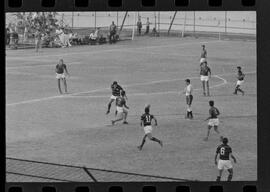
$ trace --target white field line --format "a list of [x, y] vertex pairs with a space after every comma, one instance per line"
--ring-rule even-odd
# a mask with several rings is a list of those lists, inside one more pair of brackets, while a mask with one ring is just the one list
[[[217, 40], [214, 41], [210, 41], [194, 42], [179, 43], [175, 44], [160, 45], [152, 46], [134, 47], [128, 47], [130, 48], [125, 47], [118, 49], [117, 48], [111, 49], [102, 50], [94, 51], [89, 51], [71, 52], [67, 52], [59, 54], [47, 55], [38, 55], [19, 57], [14, 57], [15, 58], [27, 59], [28, 58], [41, 58], [46, 57], [44, 58], [51, 57], [60, 57], [73, 55], [88, 54], [95, 54], [108, 52], [119, 51], [132, 50], [143, 49], [162, 48], [171, 47], [184, 46], [181, 48], [185, 48], [184, 45], [201, 44], [205, 44], [221, 42]], [[10, 57], [8, 56], [6, 56], [7, 61]], [[10, 58], [14, 58], [12, 56]]]
[[[14, 106], [24, 104], [29, 104], [37, 102], [49, 100], [59, 98], [67, 98], [73, 96], [75, 96], [81, 94], [94, 93], [100, 91], [110, 90], [110, 88], [99, 88], [101, 89], [97, 89], [89, 91], [79, 92], [73, 93], [66, 95], [61, 95], [46, 97], [37, 99], [33, 99], [29, 100], [6, 104], [6, 106]], [[134, 83], [136, 84], [123, 85], [124, 88], [137, 86], [144, 85], [149, 85], [164, 82], [170, 82], [184, 80], [187, 78], [182, 78], [180, 79], [162, 80], [152, 81], [145, 83]], [[236, 73], [226, 73], [225, 74], [221, 74], [215, 75], [215, 76], [223, 81], [223, 83], [216, 85], [215, 85], [210, 88], [218, 87], [216, 86], [221, 86], [228, 83], [227, 82], [225, 79], [224, 79], [219, 76], [223, 76], [235, 74]], [[173, 92], [164, 92], [148, 93], [151, 94], [158, 94], [175, 93], [179, 93], [175, 91], [171, 91]], [[100, 97], [104, 97], [102, 96], [86, 96], [89, 98]], [[247, 72], [244, 74], [249, 74], [256, 73], [255, 71], [251, 72]], [[197, 79], [200, 77], [191, 77], [188, 79]], [[144, 94], [146, 93], [142, 93], [140, 94]]]
[[[142, 96], [155, 95], [170, 94], [174, 94], [176, 93], [181, 94], [181, 91], [165, 91], [161, 92], [144, 93], [138, 93], [128, 94], [128, 97], [133, 96]], [[64, 98], [107, 98], [108, 96], [109, 95], [105, 95], [93, 96], [95, 95], [89, 96], [82, 96], [70, 95], [66, 95], [68, 96]], [[226, 79], [219, 77], [221, 76], [216, 75], [212, 76], [222, 80], [223, 82], [219, 84], [208, 87], [211, 89], [213, 88], [222, 86], [228, 83]], [[199, 77], [192, 77], [188, 79], [199, 79]], [[201, 88], [197, 88], [192, 90], [197, 91], [201, 90]], [[184, 79], [174, 79], [171, 81], [182, 80], [186, 80]]]
[[[51, 64], [37, 65], [39, 64], [35, 65], [21, 66], [7, 67], [6, 66], [7, 71], [9, 69], [17, 69], [30, 68], [41, 67], [45, 67], [49, 66], [53, 68], [54, 70], [56, 63], [56, 62]], [[72, 62], [67, 65], [78, 65], [83, 64], [85, 63], [77, 62]]]

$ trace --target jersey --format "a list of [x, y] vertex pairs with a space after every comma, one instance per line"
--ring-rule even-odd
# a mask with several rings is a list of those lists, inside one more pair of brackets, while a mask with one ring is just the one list
[[117, 97], [116, 100], [116, 106], [121, 107], [123, 107], [126, 103], [125, 99], [122, 97]]
[[244, 74], [242, 71], [238, 71], [237, 78], [239, 81], [245, 80], [244, 79], [245, 75]]
[[192, 95], [192, 93], [193, 89], [191, 84], [187, 85], [187, 87], [185, 89], [185, 95], [188, 96]]
[[211, 119], [216, 119], [219, 114], [220, 114], [219, 110], [215, 107], [211, 107], [209, 110], [209, 112]]
[[112, 95], [115, 96], [120, 96], [120, 93], [123, 89], [120, 85], [116, 84], [117, 85], [112, 84], [111, 87], [112, 91]]
[[143, 125], [146, 126], [151, 126], [151, 122], [154, 117], [153, 115], [149, 114], [145, 114], [147, 113], [143, 114], [141, 117], [142, 122], [143, 120]]
[[204, 48], [201, 53], [201, 58], [206, 58], [207, 52]]
[[61, 74], [65, 73], [64, 72], [65, 69], [66, 71], [66, 65], [65, 64], [59, 65], [61, 64], [57, 64], [56, 67], [56, 73]]
[[222, 144], [219, 146], [218, 147], [216, 151], [216, 153], [220, 155], [219, 159], [220, 158], [222, 160], [228, 160], [230, 159], [230, 155], [232, 152], [232, 148], [228, 145]]
[[211, 69], [207, 66], [202, 65], [201, 67], [200, 74], [200, 75], [207, 76], [208, 76], [208, 73], [211, 73]]

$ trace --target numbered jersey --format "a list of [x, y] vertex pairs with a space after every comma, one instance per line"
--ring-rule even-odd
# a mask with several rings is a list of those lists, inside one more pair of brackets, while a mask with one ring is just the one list
[[220, 114], [219, 110], [215, 107], [211, 107], [209, 110], [210, 117], [213, 119], [216, 119], [219, 114]]
[[240, 79], [240, 81], [244, 80], [245, 75], [244, 74], [242, 71], [238, 71], [237, 77], [239, 81]]
[[200, 75], [207, 76], [208, 76], [209, 73], [211, 73], [211, 69], [207, 66], [202, 66], [204, 65], [201, 66]]
[[116, 106], [121, 107], [123, 107], [124, 106], [126, 102], [124, 98], [122, 97], [117, 97], [116, 100]]
[[223, 144], [219, 146], [218, 147], [216, 153], [221, 155], [220, 156], [219, 158], [222, 160], [229, 160], [230, 154], [231, 152], [232, 154], [232, 148], [228, 145]]
[[120, 93], [123, 89], [120, 85], [116, 84], [112, 84], [111, 87], [112, 91], [112, 95], [115, 96], [120, 96]]
[[143, 120], [143, 125], [146, 126], [152, 125], [151, 124], [151, 122], [154, 117], [153, 115], [149, 114], [145, 114], [147, 113], [143, 114], [141, 117], [142, 122]]
[[59, 65], [61, 64], [57, 64], [56, 67], [56, 73], [60, 74], [64, 73], [64, 70], [66, 70], [66, 65], [65, 64]]

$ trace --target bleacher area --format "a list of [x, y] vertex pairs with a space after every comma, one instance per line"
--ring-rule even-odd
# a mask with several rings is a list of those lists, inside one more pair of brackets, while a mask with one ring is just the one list
[[[162, 181], [183, 180], [215, 181], [217, 174], [217, 169], [213, 162], [216, 148], [220, 143], [218, 136], [212, 131], [207, 142], [203, 141], [207, 130], [208, 104], [210, 99], [214, 100], [216, 106], [220, 111], [220, 133], [229, 138], [229, 143], [238, 161], [234, 166], [234, 181], [244, 181], [257, 180], [257, 85], [256, 62], [256, 41], [230, 40], [221, 40], [217, 38], [201, 37], [197, 38], [191, 37], [184, 38], [163, 36], [157, 37], [135, 37], [134, 41], [120, 41], [113, 45], [106, 44], [99, 46], [74, 46], [65, 49], [53, 48], [45, 48], [36, 54], [32, 49], [6, 50], [6, 134], [7, 182], [25, 181], [80, 181], [93, 182], [83, 166], [94, 176], [97, 181], [138, 181], [145, 180]], [[126, 90], [128, 98], [127, 104], [130, 108], [128, 116], [129, 125], [117, 124], [111, 127], [111, 121], [114, 117], [115, 105], [106, 117], [107, 104], [111, 95], [110, 86], [113, 81], [117, 81]], [[145, 104], [151, 104], [151, 112], [158, 119], [158, 127], [153, 131], [153, 135], [163, 140], [164, 145], [162, 149], [158, 144], [147, 141], [141, 152], [137, 148], [144, 134], [143, 130], [140, 126], [140, 117], [143, 112]], [[211, 97], [203, 97], [199, 75], [199, 62], [202, 44], [205, 44], [208, 52], [208, 63], [212, 70], [212, 77], [210, 81], [210, 89]], [[69, 94], [59, 95], [55, 75], [55, 66], [62, 57], [71, 76], [67, 78], [68, 90]], [[194, 120], [188, 120], [184, 118], [186, 111], [186, 97], [181, 93], [185, 86], [185, 78], [190, 78], [194, 89], [194, 96], [193, 107]], [[246, 92], [245, 96], [233, 95], [236, 78], [237, 66], [241, 66], [246, 76], [243, 88]]]

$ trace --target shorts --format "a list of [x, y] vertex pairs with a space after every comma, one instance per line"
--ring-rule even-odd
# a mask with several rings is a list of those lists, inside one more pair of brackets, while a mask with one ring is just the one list
[[243, 84], [244, 82], [244, 80], [238, 80], [236, 84], [236, 85], [240, 85], [239, 86]]
[[116, 109], [118, 113], [123, 113], [124, 111], [123, 107], [116, 106]]
[[233, 168], [232, 164], [230, 160], [223, 160], [219, 159], [218, 164], [218, 169], [221, 170], [226, 169], [224, 170], [231, 169]]
[[116, 100], [117, 96], [111, 95], [110, 99], [112, 100]]
[[213, 127], [214, 126], [218, 126], [219, 124], [219, 119], [217, 118], [215, 119], [209, 119], [208, 125]]
[[200, 81], [209, 81], [209, 76], [207, 76], [201, 75], [200, 79], [202, 80]]
[[144, 129], [145, 134], [153, 133], [152, 132], [152, 126], [148, 125], [149, 126], [145, 126]]
[[206, 62], [206, 58], [201, 58], [200, 61], [200, 63], [202, 63]]
[[56, 73], [56, 79], [64, 79], [65, 78], [65, 74], [64, 73], [60, 74]]
[[186, 101], [187, 105], [191, 105], [193, 100], [193, 96], [191, 95], [187, 95], [186, 97]]

